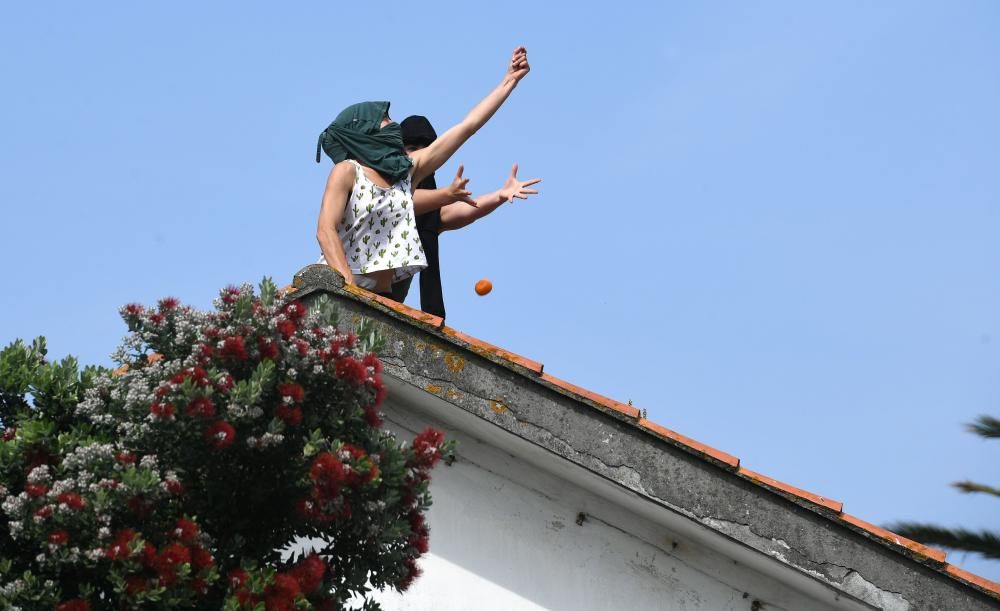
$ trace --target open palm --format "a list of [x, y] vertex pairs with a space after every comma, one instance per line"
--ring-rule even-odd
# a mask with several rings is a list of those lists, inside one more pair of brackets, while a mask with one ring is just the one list
[[535, 178], [525, 181], [521, 181], [517, 179], [518, 165], [516, 162], [512, 168], [510, 175], [500, 190], [500, 194], [504, 201], [513, 201], [513, 199], [527, 199], [529, 195], [538, 194], [538, 190], [528, 188], [542, 181], [540, 178]]

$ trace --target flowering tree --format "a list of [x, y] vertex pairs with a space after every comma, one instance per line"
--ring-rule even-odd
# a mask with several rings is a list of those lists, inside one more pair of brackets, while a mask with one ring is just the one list
[[254, 610], [378, 608], [369, 592], [389, 587], [404, 591], [420, 573], [416, 562], [429, 546], [424, 514], [429, 505], [429, 470], [448, 449], [440, 432], [429, 428], [408, 446], [383, 430], [379, 406], [385, 394], [375, 354], [380, 339], [363, 324], [360, 337], [337, 330], [334, 307], [322, 299], [309, 312], [300, 302], [288, 300], [266, 279], [257, 295], [251, 286], [225, 288], [211, 312], [201, 312], [165, 298], [154, 309], [131, 304], [121, 310], [130, 331], [114, 358], [123, 366], [114, 372], [91, 366], [80, 371], [75, 359], [46, 363], [44, 341], [16, 342], [0, 352], [0, 609], [54, 609], [58, 610], [172, 608]]

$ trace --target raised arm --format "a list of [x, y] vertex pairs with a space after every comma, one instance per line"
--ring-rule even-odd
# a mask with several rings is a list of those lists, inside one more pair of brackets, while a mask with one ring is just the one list
[[472, 207], [462, 202], [456, 202], [441, 208], [441, 232], [462, 228], [491, 213], [504, 203], [516, 199], [527, 199], [529, 195], [537, 194], [538, 190], [528, 188], [542, 181], [536, 178], [521, 182], [517, 177], [518, 166], [515, 162], [510, 175], [500, 190], [476, 198], [477, 206]]
[[351, 163], [341, 162], [331, 169], [323, 196], [317, 226], [317, 239], [327, 264], [342, 275], [348, 284], [354, 284], [354, 279], [339, 236], [337, 228], [341, 221], [354, 181], [355, 169]]
[[414, 164], [413, 184], [417, 184], [439, 168], [474, 134], [490, 119], [509, 96], [522, 78], [530, 71], [525, 47], [518, 47], [514, 51], [506, 73], [500, 84], [471, 110], [463, 121], [448, 130], [427, 147], [411, 154], [411, 158]]

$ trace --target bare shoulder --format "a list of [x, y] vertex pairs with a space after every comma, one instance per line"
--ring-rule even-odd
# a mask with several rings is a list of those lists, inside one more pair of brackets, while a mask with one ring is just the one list
[[328, 179], [328, 185], [334, 185], [343, 188], [345, 187], [349, 189], [354, 182], [356, 174], [356, 168], [352, 162], [346, 160], [334, 165], [331, 170]]

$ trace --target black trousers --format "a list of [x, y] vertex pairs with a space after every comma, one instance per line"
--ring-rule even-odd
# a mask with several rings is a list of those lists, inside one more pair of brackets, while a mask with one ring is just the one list
[[[445, 319], [445, 311], [440, 273], [438, 243], [439, 233], [431, 231], [418, 231], [428, 264], [426, 268], [419, 273], [420, 288], [421, 310]], [[393, 284], [391, 298], [401, 303], [405, 300], [411, 286], [413, 277]]]

